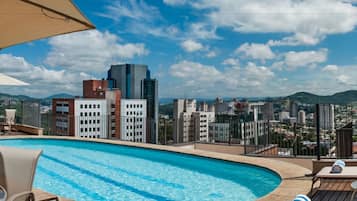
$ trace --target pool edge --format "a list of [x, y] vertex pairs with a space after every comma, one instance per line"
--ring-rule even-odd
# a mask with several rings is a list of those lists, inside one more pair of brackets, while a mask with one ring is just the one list
[[310, 190], [312, 180], [304, 178], [306, 173], [312, 172], [310, 170], [294, 164], [266, 158], [258, 157], [251, 157], [247, 156], [226, 154], [201, 150], [185, 149], [178, 147], [169, 146], [152, 144], [138, 143], [117, 140], [103, 139], [86, 139], [73, 137], [55, 136], [30, 136], [26, 135], [24, 136], [1, 136], [0, 139], [49, 139], [70, 140], [90, 142], [110, 144], [134, 147], [173, 152], [221, 160], [246, 164], [256, 166], [270, 170], [274, 172], [281, 177], [281, 183], [277, 188], [265, 196], [258, 199], [260, 201], [281, 201], [292, 200], [298, 194], [307, 194]]

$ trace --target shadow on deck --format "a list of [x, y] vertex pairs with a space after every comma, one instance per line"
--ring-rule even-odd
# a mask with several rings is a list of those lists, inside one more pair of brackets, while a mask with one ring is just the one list
[[[331, 180], [330, 182], [326, 183], [322, 183], [318, 190], [314, 189], [311, 194], [310, 196], [312, 200], [313, 201], [350, 201], [353, 191], [351, 187], [351, 183], [356, 180], [342, 179], [337, 179], [335, 180]], [[357, 201], [357, 196], [354, 197], [353, 201]]]

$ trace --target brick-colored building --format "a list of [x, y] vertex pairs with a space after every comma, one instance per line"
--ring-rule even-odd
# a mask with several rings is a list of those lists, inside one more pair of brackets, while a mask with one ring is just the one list
[[[100, 117], [106, 121], [107, 129], [103, 129], [107, 131], [107, 138], [113, 138], [120, 139], [120, 126], [121, 120], [120, 116], [121, 90], [108, 88], [109, 84], [108, 80], [83, 80], [83, 99], [74, 98], [70, 99], [53, 99], [52, 103], [53, 119], [52, 133], [56, 135], [75, 136], [93, 137], [94, 136], [84, 134], [86, 133], [79, 134], [75, 127], [76, 121], [80, 121], [81, 117], [77, 116], [75, 103], [77, 99], [79, 101], [88, 100], [106, 100], [106, 117]], [[77, 108], [78, 111], [84, 108]], [[103, 134], [98, 136], [103, 137]]]
[[74, 111], [75, 113], [74, 107], [74, 103], [75, 99], [72, 98], [68, 99], [64, 99], [61, 98], [57, 99], [53, 99], [52, 102], [52, 111], [53, 118], [52, 131], [55, 135], [68, 136], [75, 136], [75, 125], [74, 120], [75, 122]]

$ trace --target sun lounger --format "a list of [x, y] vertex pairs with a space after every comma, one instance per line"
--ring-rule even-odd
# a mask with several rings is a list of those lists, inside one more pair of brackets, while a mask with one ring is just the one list
[[32, 187], [36, 168], [39, 157], [42, 152], [41, 150], [26, 150], [14, 148], [6, 147], [0, 147], [0, 164], [0, 184], [7, 192], [8, 201], [30, 201], [34, 200], [34, 195], [32, 191]]

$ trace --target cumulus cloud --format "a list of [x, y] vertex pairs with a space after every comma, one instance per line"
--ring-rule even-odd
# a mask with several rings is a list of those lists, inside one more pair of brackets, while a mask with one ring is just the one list
[[6, 89], [2, 89], [2, 91], [9, 93], [29, 94], [32, 96], [47, 96], [51, 94], [65, 92], [80, 95], [81, 93], [80, 88], [82, 80], [87, 79], [94, 79], [96, 78], [84, 72], [71, 72], [67, 70], [55, 70], [47, 69], [46, 67], [34, 65], [28, 62], [25, 58], [21, 57], [14, 56], [10, 54], [0, 54], [0, 71], [8, 75], [12, 76], [16, 78], [24, 81], [30, 84], [29, 86], [13, 87], [6, 87]]
[[229, 59], [225, 59], [222, 63], [224, 65], [228, 65], [235, 66], [239, 65], [239, 60], [237, 59], [231, 58], [227, 58]]
[[275, 61], [272, 65], [273, 68], [280, 69], [293, 70], [299, 68], [305, 68], [303, 67], [313, 68], [317, 66], [319, 64], [324, 63], [327, 59], [328, 50], [324, 48], [323, 48], [316, 51], [315, 50], [307, 51], [291, 51], [282, 54], [283, 59], [281, 60]]
[[207, 58], [212, 58], [217, 56], [217, 53], [214, 51], [209, 51], [206, 55]]
[[322, 70], [322, 71], [329, 72], [337, 72], [338, 70], [338, 66], [334, 65], [329, 65], [325, 66]]
[[198, 51], [204, 49], [204, 46], [200, 43], [190, 39], [189, 39], [187, 40], [186, 40], [181, 43], [181, 47], [187, 52], [193, 52]]
[[86, 71], [103, 72], [107, 69], [110, 63], [131, 59], [137, 56], [147, 55], [149, 52], [142, 43], [128, 43], [120, 44], [117, 36], [109, 32], [102, 32], [95, 30], [91, 31], [88, 31], [69, 34], [52, 38], [49, 41], [51, 48], [45, 60], [45, 63], [53, 67], [59, 66], [74, 71], [81, 71], [85, 69]]
[[278, 1], [274, 0], [217, 0], [200, 0], [189, 2], [195, 9], [201, 9], [210, 10], [207, 19], [213, 26], [220, 27], [226, 27], [231, 28], [235, 31], [245, 33], [286, 33], [291, 35], [277, 41], [270, 41], [269, 45], [312, 45], [316, 44], [322, 40], [328, 35], [346, 33], [352, 31], [357, 24], [357, 8], [350, 3], [353, 1], [341, 0], [303, 0], [299, 1], [291, 0]]
[[261, 60], [263, 61], [267, 59], [272, 59], [276, 56], [275, 55], [272, 51], [268, 45], [262, 44], [258, 44], [254, 43], [250, 44], [248, 43], [244, 43], [238, 48], [237, 48], [235, 52], [238, 54], [242, 54], [246, 57], [248, 58]]
[[184, 83], [180, 83], [186, 91], [190, 91], [194, 92], [198, 90], [202, 92], [206, 91], [209, 93], [217, 93], [217, 95], [224, 95], [224, 93], [229, 93], [229, 91], [235, 90], [240, 87], [248, 87], [246, 88], [255, 87], [261, 87], [272, 78], [276, 75], [268, 68], [264, 66], [258, 66], [253, 63], [249, 63], [243, 69], [238, 66], [232, 66], [219, 70], [216, 66], [206, 65], [200, 63], [184, 60], [180, 62], [172, 65], [169, 71], [171, 76], [178, 78]]

